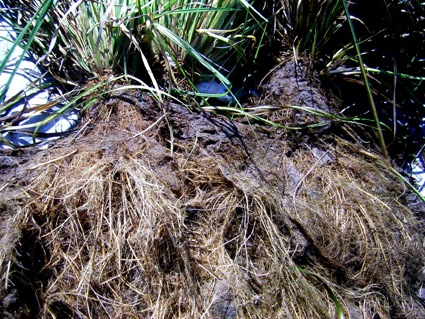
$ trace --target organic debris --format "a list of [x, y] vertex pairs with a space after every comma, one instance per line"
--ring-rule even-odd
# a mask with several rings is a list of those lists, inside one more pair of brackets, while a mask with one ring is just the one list
[[[418, 294], [424, 279], [423, 217], [406, 207], [405, 196], [411, 194], [389, 170], [367, 155], [375, 152], [354, 141], [347, 141], [324, 129], [318, 136], [314, 130], [292, 131], [244, 119], [230, 120], [224, 116], [209, 114], [172, 103], [166, 115], [162, 106], [145, 95], [123, 92], [87, 111], [79, 134], [63, 140], [53, 148], [36, 154], [34, 158], [2, 176], [2, 219], [17, 222], [23, 231], [20, 240], [7, 238], [18, 226], [2, 224], [1, 270], [3, 282], [1, 310], [4, 318], [40, 316], [46, 318], [336, 318], [339, 306], [346, 318], [422, 318], [425, 312]], [[303, 114], [289, 109], [272, 115], [273, 119], [297, 126]], [[29, 286], [37, 303], [14, 302]], [[283, 86], [274, 103], [287, 98]], [[12, 252], [21, 244], [20, 259]], [[9, 184], [11, 174], [18, 180]], [[27, 268], [36, 273], [27, 277]]]

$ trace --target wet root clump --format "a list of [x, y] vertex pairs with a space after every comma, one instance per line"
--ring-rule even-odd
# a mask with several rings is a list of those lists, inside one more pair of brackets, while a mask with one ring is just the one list
[[[38, 255], [31, 259], [41, 263], [31, 266], [37, 277], [28, 278], [34, 285], [39, 307], [29, 308], [30, 317], [36, 309], [38, 317], [103, 318], [336, 318], [338, 306], [347, 318], [423, 318], [424, 312], [419, 292], [424, 278], [423, 218], [408, 208], [405, 201], [406, 188], [391, 173], [388, 168], [374, 161], [359, 143], [347, 141], [324, 131], [318, 136], [271, 127], [188, 110], [180, 105], [172, 105], [167, 124], [160, 106], [147, 97], [132, 94], [124, 98], [116, 96], [88, 112], [85, 120], [95, 124], [91, 131], [83, 131], [69, 144], [67, 139], [53, 149], [35, 154], [32, 161], [20, 165], [15, 174], [20, 179], [12, 184], [3, 179], [2, 218], [15, 214], [17, 235], [2, 252], [2, 278], [10, 294], [19, 279], [7, 272], [8, 264], [16, 267], [23, 264], [12, 251], [27, 240], [18, 229], [32, 229], [40, 246], [25, 246], [25, 252]], [[272, 115], [284, 122], [296, 116], [290, 112]], [[2, 314], [13, 311], [3, 303]], [[335, 294], [337, 302], [330, 297], [329, 289]]]

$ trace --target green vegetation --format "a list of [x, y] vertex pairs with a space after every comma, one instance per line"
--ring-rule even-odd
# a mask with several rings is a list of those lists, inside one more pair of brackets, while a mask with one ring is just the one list
[[376, 129], [380, 145], [385, 158], [388, 158], [387, 146], [386, 146], [382, 132], [377, 111], [373, 97], [373, 96], [365, 68], [362, 58], [360, 49], [359, 45], [350, 14], [345, 0], [342, 0], [343, 5], [350, 28], [351, 33], [353, 38], [359, 64], [364, 84], [365, 85], [369, 102], [372, 112], [374, 120], [376, 125]]
[[[69, 100], [77, 96], [80, 89], [122, 75], [134, 75], [162, 101], [167, 92], [181, 97], [201, 96], [207, 104], [208, 94], [197, 93], [194, 83], [215, 78], [230, 89], [235, 81], [242, 85], [261, 68], [261, 61], [278, 45], [293, 52], [295, 58], [308, 57], [323, 76], [330, 77], [338, 84], [339, 79], [353, 83], [364, 83], [369, 101], [378, 100], [371, 104], [378, 139], [385, 156], [390, 145], [399, 153], [397, 146], [409, 140], [408, 127], [415, 127], [415, 141], [423, 144], [424, 140], [419, 134], [420, 119], [423, 115], [420, 85], [424, 77], [420, 50], [412, 51], [412, 42], [422, 48], [424, 43], [420, 26], [424, 15], [423, 5], [418, 1], [382, 2], [377, 6], [387, 24], [380, 27], [371, 19], [372, 13], [365, 13], [359, 9], [364, 2], [358, 1], [344, 9], [346, 0], [311, 1], [249, 2], [243, 0], [219, 1], [139, 1], [127, 0], [101, 1], [27, 1], [5, 0], [2, 18], [10, 22], [20, 34], [14, 45], [24, 45], [24, 52], [30, 50], [36, 54], [39, 65], [44, 66], [57, 81], [68, 88]], [[3, 103], [0, 111], [3, 118], [20, 98], [16, 97]], [[356, 116], [364, 112], [363, 101], [355, 101], [357, 111], [352, 108], [350, 114]], [[7, 119], [0, 126], [3, 132], [9, 130]], [[390, 129], [380, 130], [380, 117]], [[355, 19], [347, 19], [347, 10], [354, 11]], [[9, 83], [2, 89], [0, 97], [3, 101]], [[7, 56], [0, 67], [0, 72], [4, 71], [8, 59]], [[357, 38], [349, 36], [356, 27]], [[27, 117], [37, 114], [29, 109]], [[385, 144], [384, 135], [393, 142]], [[55, 104], [39, 107], [42, 111]], [[384, 55], [384, 64], [377, 58]], [[401, 43], [400, 52], [394, 50]], [[135, 83], [127, 77], [127, 84]], [[362, 45], [361, 52], [356, 41]], [[158, 72], [168, 74], [161, 77]], [[28, 93], [22, 91], [21, 98]], [[238, 102], [236, 107], [242, 111]], [[388, 105], [392, 110], [389, 115]]]
[[[36, 41], [28, 41], [32, 49], [61, 83], [80, 83], [94, 76], [98, 77], [108, 73], [140, 74], [147, 71], [153, 86], [157, 80], [153, 77], [151, 66], [145, 57], [160, 59], [166, 64], [173, 63], [183, 72], [183, 64], [188, 60], [187, 65], [195, 63], [197, 68], [188, 71], [192, 77], [196, 72], [206, 73], [207, 70], [227, 84], [230, 76], [240, 65], [253, 57], [247, 52], [254, 51], [261, 43], [255, 39], [259, 31], [266, 21], [245, 1], [216, 1], [212, 3], [205, 2], [174, 1], [172, 2], [123, 0], [102, 2], [90, 1], [55, 1], [55, 5], [49, 8], [53, 2], [34, 1], [25, 4], [10, 0], [5, 3], [10, 9], [3, 16], [15, 25], [19, 23], [25, 25], [24, 34], [32, 34]], [[33, 18], [43, 6], [50, 11], [41, 16], [42, 24], [33, 29], [31, 22]], [[18, 18], [22, 11], [24, 16]], [[17, 25], [18, 30], [22, 27]]]
[[[376, 1], [372, 3], [362, 0], [358, 0], [347, 8], [354, 17], [353, 23], [361, 48], [361, 62], [352, 46], [348, 45], [338, 51], [333, 62], [329, 63], [327, 71], [333, 80], [333, 84], [341, 90], [342, 98], [353, 105], [351, 112], [358, 114], [366, 111], [371, 95], [352, 94], [353, 90], [357, 90], [356, 85], [365, 86], [364, 74], [368, 80], [376, 107], [377, 118], [392, 129], [386, 128], [382, 130], [389, 153], [399, 160], [399, 165], [405, 161], [411, 161], [418, 153], [425, 141], [421, 126], [425, 114], [423, 82], [425, 73], [423, 54], [425, 48], [424, 33], [424, 24], [425, 8], [424, 4], [418, 1]], [[382, 137], [378, 138], [383, 141]]]
[[[80, 89], [106, 82], [118, 81], [120, 75], [126, 75], [127, 85], [134, 83], [131, 76], [136, 76], [143, 87], [154, 93], [161, 102], [166, 95], [165, 91], [180, 88], [174, 73], [178, 72], [185, 77], [194, 89], [193, 81], [198, 80], [202, 77], [215, 77], [230, 88], [232, 76], [239, 68], [255, 59], [262, 40], [255, 38], [264, 34], [266, 21], [250, 4], [244, 1], [214, 1], [213, 3], [180, 1], [167, 2], [153, 1], [148, 2], [127, 0], [102, 2], [88, 1], [43, 1], [22, 2], [13, 0], [4, 2], [9, 9], [3, 11], [2, 17], [11, 23], [20, 34], [14, 45], [25, 42], [24, 53], [31, 49], [38, 57], [38, 63], [46, 68], [57, 81], [70, 89], [65, 98], [74, 101], [58, 113], [77, 107], [75, 103], [77, 97], [86, 96]], [[159, 83], [158, 72], [152, 66], [158, 59], [164, 66], [160, 71], [169, 73], [169, 88], [163, 88], [164, 83]], [[14, 97], [2, 105], [1, 115], [5, 116], [28, 92], [21, 92], [21, 97]], [[37, 111], [52, 107], [55, 103], [24, 111], [28, 117], [38, 115]], [[0, 126], [2, 133], [11, 130], [11, 121], [7, 117]], [[0, 73], [4, 70], [8, 57], [2, 63]], [[2, 90], [3, 99], [10, 82]], [[102, 86], [102, 92], [108, 91], [107, 87]], [[92, 96], [85, 102], [91, 104]], [[41, 125], [45, 122], [32, 125]]]
[[[382, 151], [386, 157], [388, 145], [384, 141], [384, 136], [390, 136], [393, 145], [399, 145], [398, 141], [407, 140], [406, 123], [415, 122], [417, 128], [423, 112], [420, 85], [425, 75], [416, 66], [423, 64], [419, 50], [412, 52], [410, 43], [423, 33], [420, 28], [423, 18], [423, 5], [415, 1], [389, 2], [381, 1], [380, 9], [388, 26], [377, 30], [369, 15], [359, 10], [363, 2], [358, 1], [347, 8], [345, 0], [312, 1], [248, 2], [243, 0], [217, 1], [139, 1], [127, 0], [101, 1], [37, 1], [25, 2], [6, 0], [2, 18], [10, 22], [20, 34], [14, 45], [24, 45], [24, 52], [30, 50], [36, 54], [39, 65], [43, 65], [57, 81], [68, 88], [69, 100], [78, 95], [81, 88], [125, 75], [135, 76], [162, 101], [167, 92], [181, 97], [200, 96], [204, 99], [211, 95], [196, 92], [194, 83], [215, 78], [230, 89], [235, 81], [243, 84], [256, 72], [255, 67], [261, 67], [261, 62], [278, 44], [292, 51], [296, 61], [302, 56], [310, 59], [322, 75], [365, 85]], [[5, 116], [20, 97], [2, 103], [1, 115]], [[379, 54], [393, 57], [391, 62], [384, 65], [374, 57]], [[413, 102], [409, 111], [396, 112], [396, 106]], [[350, 110], [355, 117], [365, 110], [358, 100], [355, 105], [359, 110]], [[401, 128], [396, 114], [404, 112], [409, 115], [403, 117]], [[389, 128], [382, 133], [380, 120], [381, 116]], [[391, 47], [399, 43], [408, 43], [395, 52]], [[3, 121], [0, 127], [3, 132], [7, 131], [8, 121]], [[392, 106], [392, 116], [386, 115], [389, 102]], [[0, 97], [3, 101], [8, 84], [2, 89]], [[348, 16], [348, 10], [356, 12], [354, 20]], [[0, 72], [4, 72], [8, 56], [0, 67]], [[375, 108], [373, 93], [379, 101]], [[407, 65], [403, 54], [409, 55]], [[53, 104], [39, 107], [44, 110]], [[165, 77], [158, 76], [158, 72], [165, 73]], [[127, 77], [127, 84], [135, 83]], [[35, 113], [29, 109], [27, 117]], [[359, 39], [353, 34], [355, 27]], [[243, 111], [237, 102], [238, 112]], [[423, 39], [418, 44], [423, 47]], [[359, 50], [359, 42], [364, 50]]]
[[280, 2], [280, 7], [276, 12], [275, 18], [276, 20], [276, 31], [282, 38], [287, 40], [294, 48], [294, 52], [298, 55], [299, 52], [303, 53], [307, 48], [310, 52], [313, 59], [322, 57], [326, 47], [344, 23], [346, 19], [344, 15], [344, 8], [341, 0], [311, 1], [302, 1], [284, 0]]

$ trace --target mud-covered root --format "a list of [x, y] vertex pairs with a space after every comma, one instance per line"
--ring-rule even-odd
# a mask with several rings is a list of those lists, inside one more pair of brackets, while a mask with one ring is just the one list
[[[326, 294], [303, 276], [291, 260], [288, 244], [270, 217], [268, 204], [261, 198], [247, 194], [231, 185], [223, 176], [211, 174], [208, 183], [192, 181], [196, 196], [183, 204], [157, 178], [154, 170], [141, 160], [122, 158], [115, 161], [104, 161], [81, 152], [60, 163], [43, 167], [44, 172], [30, 189], [35, 197], [29, 208], [38, 220], [46, 220], [41, 226], [43, 240], [52, 257], [45, 268], [53, 272], [44, 292], [45, 299], [44, 316], [57, 316], [64, 312], [84, 317], [129, 315], [155, 318], [178, 317], [222, 317], [225, 312], [229, 317], [244, 316], [257, 316], [277, 313], [291, 315], [292, 311], [276, 304], [277, 300], [285, 297], [292, 302], [300, 315], [312, 317], [332, 317], [333, 312]], [[219, 172], [218, 166], [208, 162], [211, 171]], [[78, 163], [79, 169], [69, 170]]]
[[[70, 146], [58, 147], [34, 157], [33, 162], [22, 168], [23, 176], [16, 189], [6, 188], [2, 206], [10, 210], [15, 204], [19, 222], [30, 240], [37, 242], [36, 246], [25, 245], [18, 253], [34, 257], [28, 261], [40, 260], [31, 283], [38, 307], [32, 312], [44, 318], [67, 317], [96, 318], [335, 318], [340, 308], [346, 318], [421, 318], [424, 310], [416, 296], [423, 281], [422, 270], [425, 260], [422, 244], [423, 217], [410, 211], [404, 203], [405, 188], [388, 170], [360, 152], [361, 144], [354, 145], [329, 134], [326, 142], [320, 140], [300, 145], [286, 130], [266, 128], [258, 123], [231, 122], [218, 116], [213, 119], [202, 113], [192, 113], [175, 104], [169, 119], [174, 131], [174, 153], [170, 153], [171, 141], [166, 121], [156, 121], [163, 116], [162, 110], [154, 105], [142, 105], [139, 109], [127, 102], [114, 100], [98, 112], [98, 122], [94, 130], [83, 135]], [[12, 256], [10, 248], [3, 258], [2, 277]], [[21, 194], [18, 202], [12, 200], [17, 193]], [[9, 290], [4, 296], [16, 297]], [[19, 239], [9, 245], [19, 246]]]
[[[186, 156], [175, 156], [185, 167], [174, 174], [181, 177], [182, 193], [177, 197], [164, 173], [164, 167], [153, 162], [149, 155], [134, 158], [126, 156], [112, 159], [82, 150], [60, 161], [39, 167], [40, 175], [30, 187], [33, 201], [28, 207], [41, 229], [41, 239], [50, 254], [50, 261], [44, 268], [52, 274], [44, 292], [44, 316], [58, 316], [62, 313], [71, 313], [77, 316], [125, 316], [158, 318], [179, 317], [234, 318], [239, 317], [336, 318], [337, 308], [326, 288], [332, 289], [346, 315], [391, 317], [395, 313], [414, 314], [418, 305], [406, 301], [409, 294], [405, 268], [416, 266], [410, 262], [412, 257], [424, 260], [414, 216], [397, 200], [404, 190], [386, 171], [358, 155], [348, 153], [347, 146], [341, 140], [337, 146], [329, 149], [327, 160], [316, 165], [323, 153], [306, 149], [287, 159], [283, 167], [291, 167], [283, 197], [270, 197], [270, 190], [252, 187], [252, 174], [244, 176], [242, 171], [232, 173], [231, 166], [222, 160], [198, 155], [195, 161], [186, 161]], [[292, 187], [295, 169], [300, 178]]]
[[[357, 305], [361, 297], [355, 295], [362, 290], [375, 296], [371, 299], [365, 298], [363, 302], [363, 312], [368, 317], [372, 317], [379, 307], [373, 306], [365, 307], [364, 304], [372, 305], [371, 300], [381, 300], [382, 308], [389, 312], [385, 316], [392, 316], [398, 313], [408, 314], [408, 317], [420, 317], [423, 310], [422, 306], [411, 299], [418, 293], [418, 284], [423, 278], [422, 269], [425, 257], [421, 242], [423, 220], [407, 208], [403, 200], [406, 188], [391, 172], [388, 168], [363, 155], [350, 144], [337, 138], [337, 145], [328, 149], [329, 159], [320, 163], [323, 153], [315, 149], [301, 158], [298, 167], [304, 173], [292, 195], [293, 208], [289, 217], [308, 240], [308, 245], [302, 254], [294, 256], [294, 261], [298, 264], [326, 265], [327, 270], [324, 276], [336, 280], [348, 295], [355, 296]], [[308, 168], [319, 163], [311, 172]]]

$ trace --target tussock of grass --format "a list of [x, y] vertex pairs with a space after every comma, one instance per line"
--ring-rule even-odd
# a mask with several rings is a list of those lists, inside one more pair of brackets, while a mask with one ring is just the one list
[[[170, 118], [175, 130], [174, 158], [170, 156], [166, 123], [162, 120], [142, 135], [135, 136], [152, 125], [163, 113], [154, 103], [144, 101], [138, 109], [127, 102], [114, 100], [93, 111], [91, 121], [96, 124], [93, 131], [80, 134], [71, 147], [64, 145], [48, 152], [31, 163], [26, 188], [29, 200], [20, 210], [40, 233], [39, 239], [47, 253], [43, 273], [47, 279], [38, 289], [43, 318], [66, 315], [70, 317], [199, 318], [336, 318], [336, 308], [324, 285], [331, 289], [339, 301], [346, 318], [379, 316], [386, 319], [395, 315], [418, 319], [423, 308], [412, 298], [425, 257], [420, 238], [420, 221], [403, 204], [404, 187], [388, 170], [377, 165], [359, 152], [360, 145], [353, 146], [338, 138], [295, 149], [291, 148], [291, 135], [277, 130], [264, 130], [261, 125], [253, 124], [258, 138], [265, 146], [266, 156], [251, 136], [253, 128], [238, 122], [234, 124], [245, 144], [238, 144], [238, 138], [221, 138], [219, 129], [225, 130], [227, 120], [216, 117], [214, 126], [201, 114], [191, 114], [185, 108], [174, 105]], [[198, 139], [193, 132], [197, 126]]]

